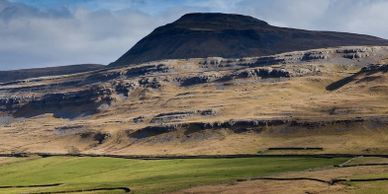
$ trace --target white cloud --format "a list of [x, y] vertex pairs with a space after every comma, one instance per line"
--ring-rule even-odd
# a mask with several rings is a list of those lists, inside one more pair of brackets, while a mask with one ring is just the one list
[[299, 0], [264, 0], [260, 1], [250, 0], [243, 0], [238, 3], [237, 9], [239, 12], [243, 12], [267, 21], [273, 24], [296, 27], [301, 27], [309, 25], [316, 19], [322, 16], [329, 5], [330, 1]]
[[248, 14], [265, 20], [272, 24], [280, 25], [290, 27], [302, 28], [316, 30], [321, 30], [344, 31], [369, 34], [378, 36], [388, 38], [388, 27], [383, 23], [388, 20], [388, 1], [384, 0], [263, 0], [259, 1], [251, 0], [241, 0], [236, 8], [239, 12]]
[[162, 23], [159, 19], [138, 11], [128, 9], [117, 11], [102, 10], [94, 11], [83, 9], [67, 10], [70, 15], [55, 15], [53, 9], [46, 12], [13, 5], [15, 7], [8, 7], [0, 13], [0, 36], [1, 40], [0, 49], [0, 69], [13, 69], [29, 67], [50, 66], [83, 63], [108, 63], [113, 61], [126, 51], [131, 46], [138, 40]]

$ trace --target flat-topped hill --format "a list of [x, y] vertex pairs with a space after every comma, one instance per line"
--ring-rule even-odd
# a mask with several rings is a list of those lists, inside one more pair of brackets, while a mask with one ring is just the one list
[[339, 32], [313, 31], [288, 28], [273, 26], [264, 21], [248, 16], [232, 14], [212, 13], [191, 13], [183, 16], [175, 22], [159, 27], [150, 34], [141, 40], [127, 52], [110, 66], [120, 66], [145, 62], [163, 59], [180, 59], [210, 57], [218, 56], [216, 57], [234, 58], [271, 55], [286, 52], [330, 47], [345, 46], [378, 45], [388, 45], [388, 40], [372, 36], [366, 35]]

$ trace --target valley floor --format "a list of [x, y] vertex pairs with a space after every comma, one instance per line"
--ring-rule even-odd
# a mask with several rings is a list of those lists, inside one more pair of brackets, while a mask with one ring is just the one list
[[[378, 179], [388, 178], [388, 159], [372, 157], [351, 158], [277, 157], [251, 158], [219, 159], [186, 159], [164, 160], [140, 160], [100, 157], [96, 158], [86, 157], [45, 157], [32, 156], [27, 158], [0, 158], [0, 193], [65, 193], [69, 192], [82, 193], [125, 193], [129, 191], [133, 193], [317, 193], [384, 193], [388, 192], [387, 181]], [[272, 178], [271, 180], [262, 180], [263, 177]]]
[[[257, 158], [235, 159], [195, 159], [173, 160], [134, 160], [107, 158], [87, 158], [65, 157], [55, 157], [39, 158], [25, 158], [9, 161], [9, 163], [3, 160], [0, 169], [0, 185], [39, 185], [60, 183], [62, 185], [51, 187], [21, 188], [11, 189], [0, 189], [0, 193], [18, 193], [25, 192], [29, 193], [63, 191], [98, 188], [105, 187], [128, 187], [135, 193], [166, 193], [196, 186], [214, 184], [227, 183], [231, 183], [240, 178], [246, 178], [258, 176], [269, 176], [289, 171], [298, 171], [313, 168], [331, 166], [345, 161], [345, 158], [331, 159], [309, 158]], [[118, 193], [123, 192], [119, 190]]]

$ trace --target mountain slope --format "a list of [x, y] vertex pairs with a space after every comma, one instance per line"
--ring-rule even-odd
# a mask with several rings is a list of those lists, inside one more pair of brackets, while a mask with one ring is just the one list
[[0, 82], [7, 82], [25, 79], [38, 77], [49, 76], [61, 75], [78, 73], [95, 70], [101, 69], [105, 67], [104, 65], [92, 64], [82, 64], [78, 65], [73, 65], [54, 67], [53, 67], [26, 69], [7, 71], [0, 71]]
[[71, 152], [144, 155], [149, 154], [219, 154], [256, 153], [274, 147], [321, 147], [320, 153], [385, 153], [388, 149], [386, 142], [388, 138], [388, 92], [388, 76], [387, 71], [388, 47], [372, 46], [361, 46], [297, 51], [269, 56], [248, 58], [226, 59], [217, 57], [176, 60], [165, 60], [123, 67], [110, 68], [71, 75], [47, 77], [3, 84], [0, 88], [0, 135], [2, 139], [0, 146], [0, 152], [49, 152], [62, 153]]
[[190, 14], [186, 14], [176, 21], [156, 29], [150, 34], [141, 40], [133, 47], [110, 66], [119, 66], [163, 59], [173, 59], [198, 58], [215, 56], [229, 58], [234, 58], [269, 55], [299, 50], [305, 50], [319, 48], [343, 46], [378, 45], [388, 45], [388, 40], [366, 35], [348, 33], [317, 31], [312, 31], [272, 26], [265, 22], [252, 17], [232, 14], [210, 13], [194, 13]]

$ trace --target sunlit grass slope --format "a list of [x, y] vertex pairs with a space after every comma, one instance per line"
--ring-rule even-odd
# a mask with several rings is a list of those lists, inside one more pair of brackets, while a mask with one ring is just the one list
[[9, 185], [25, 185], [59, 183], [64, 184], [56, 187], [36, 188], [8, 189], [0, 189], [0, 193], [40, 192], [55, 191], [59, 191], [108, 187], [126, 186], [132, 189], [134, 193], [160, 193], [174, 191], [194, 186], [201, 185], [230, 182], [239, 178], [261, 176], [267, 176], [289, 171], [298, 171], [307, 169], [334, 165], [345, 161], [347, 159], [339, 158], [334, 159], [314, 158], [256, 158], [234, 159], [194, 159], [172, 160], [135, 160], [104, 158], [49, 157], [51, 158], [40, 158], [9, 163], [0, 165], [0, 186]]

